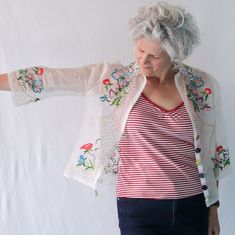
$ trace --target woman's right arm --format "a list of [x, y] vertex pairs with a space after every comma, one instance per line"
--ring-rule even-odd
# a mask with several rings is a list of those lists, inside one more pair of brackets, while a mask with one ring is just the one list
[[102, 84], [103, 79], [110, 73], [110, 64], [106, 63], [102, 63], [98, 64], [94, 64], [81, 67], [73, 68], [49, 68], [44, 66], [40, 66], [30, 67], [22, 69], [5, 74], [1, 74], [0, 81], [0, 90], [11, 90], [14, 104], [17, 106], [22, 105], [29, 103], [35, 102], [47, 97], [64, 94], [69, 95], [82, 95], [80, 96], [95, 94], [102, 92], [101, 90]]
[[10, 89], [9, 82], [7, 76], [7, 74], [0, 74], [0, 90], [9, 91]]

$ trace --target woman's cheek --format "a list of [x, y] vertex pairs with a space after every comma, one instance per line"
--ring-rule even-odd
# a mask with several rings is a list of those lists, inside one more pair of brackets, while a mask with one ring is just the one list
[[167, 67], [168, 65], [165, 61], [161, 60], [157, 60], [153, 63], [153, 67], [157, 70], [161, 70]]
[[158, 71], [161, 66], [160, 65], [158, 62], [155, 62], [155, 64], [154, 62], [152, 66], [154, 71]]

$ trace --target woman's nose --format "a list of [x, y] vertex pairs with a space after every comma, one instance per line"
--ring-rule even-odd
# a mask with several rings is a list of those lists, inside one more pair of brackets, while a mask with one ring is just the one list
[[143, 65], [146, 65], [150, 63], [149, 58], [149, 56], [147, 55], [143, 55], [142, 60]]

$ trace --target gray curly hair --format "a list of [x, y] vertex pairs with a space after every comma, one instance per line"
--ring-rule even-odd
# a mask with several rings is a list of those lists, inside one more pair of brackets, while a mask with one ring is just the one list
[[179, 62], [181, 63], [184, 59], [191, 55], [193, 48], [197, 46], [200, 42], [200, 35], [199, 30], [196, 24], [194, 17], [184, 9], [179, 6], [173, 5], [163, 1], [155, 1], [147, 4], [139, 8], [133, 17], [129, 20], [129, 24], [132, 37], [134, 41], [135, 41], [142, 37], [150, 38], [155, 39], [161, 43], [163, 49], [167, 52], [170, 57], [172, 61]]

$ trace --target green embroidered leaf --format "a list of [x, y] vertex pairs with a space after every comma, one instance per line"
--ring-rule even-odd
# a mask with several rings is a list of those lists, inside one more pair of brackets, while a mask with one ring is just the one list
[[199, 107], [198, 107], [197, 103], [193, 102], [193, 105], [195, 112], [199, 111]]
[[121, 93], [121, 90], [117, 90], [115, 93], [115, 95], [118, 95], [116, 96], [121, 95], [122, 91]]
[[120, 97], [115, 98], [113, 102], [112, 102], [110, 106], [113, 105], [117, 106], [117, 108], [120, 104], [120, 103], [122, 96], [118, 96]]
[[229, 158], [225, 160], [224, 159], [224, 164], [225, 166], [230, 165], [230, 158]]

